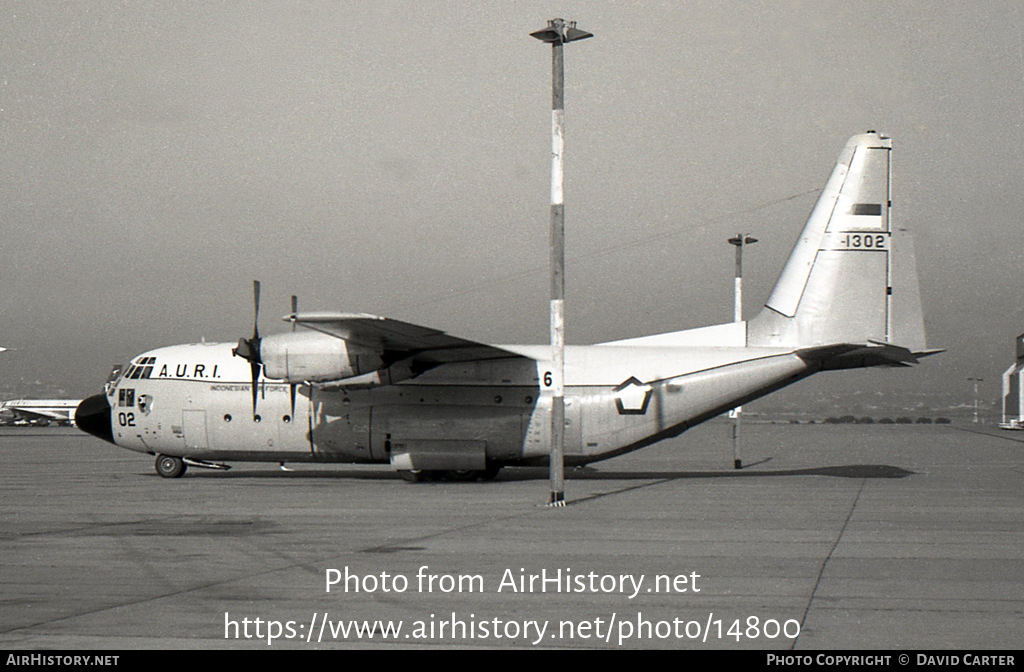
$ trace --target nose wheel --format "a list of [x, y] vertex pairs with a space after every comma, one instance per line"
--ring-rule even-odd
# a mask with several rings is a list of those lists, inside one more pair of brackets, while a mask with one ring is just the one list
[[157, 456], [155, 464], [156, 471], [161, 477], [168, 478], [179, 478], [186, 472], [187, 466], [183, 460], [179, 457], [170, 456], [161, 454]]

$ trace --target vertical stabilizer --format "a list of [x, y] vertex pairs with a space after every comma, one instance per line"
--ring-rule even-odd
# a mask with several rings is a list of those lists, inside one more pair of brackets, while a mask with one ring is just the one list
[[912, 243], [908, 232], [893, 229], [891, 220], [890, 175], [891, 139], [871, 131], [848, 140], [761, 314], [748, 324], [749, 345], [815, 346], [839, 343], [889, 342], [913, 350], [924, 349], [924, 334]]

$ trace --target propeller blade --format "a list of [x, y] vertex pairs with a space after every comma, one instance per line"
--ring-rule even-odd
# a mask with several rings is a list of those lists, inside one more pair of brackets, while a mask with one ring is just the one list
[[260, 294], [261, 286], [258, 280], [253, 280], [254, 306], [254, 330], [253, 341], [259, 341], [258, 322], [260, 299]]
[[[291, 295], [291, 315], [292, 331], [295, 332], [297, 327], [296, 317], [298, 310], [298, 299], [297, 295]], [[293, 383], [289, 385], [290, 399], [291, 416], [294, 420], [297, 392], [297, 383]]]
[[256, 417], [257, 413], [257, 387], [261, 368], [261, 364], [257, 362], [250, 362], [252, 381], [253, 416]]
[[261, 284], [258, 280], [253, 280], [254, 309], [253, 337], [249, 339], [240, 339], [237, 347], [232, 350], [233, 354], [250, 362], [252, 393], [254, 420], [257, 414], [257, 389], [262, 368], [261, 351], [261, 340], [258, 329]]

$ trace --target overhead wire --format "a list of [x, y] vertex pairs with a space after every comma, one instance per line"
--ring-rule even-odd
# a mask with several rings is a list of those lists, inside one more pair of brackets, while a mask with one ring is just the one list
[[[626, 242], [583, 253], [568, 255], [567, 262], [576, 262], [593, 259], [624, 250], [638, 247], [677, 236], [686, 233], [696, 233], [705, 231], [713, 224], [756, 212], [809, 195], [819, 193], [822, 188], [814, 188], [757, 205], [746, 209], [733, 211], [705, 219], [695, 226], [684, 226], [662, 231]], [[394, 305], [388, 310], [393, 311], [432, 305], [488, 289], [495, 286], [504, 284], [511, 280], [528, 277], [548, 270], [547, 265], [532, 267], [491, 279], [482, 281], [436, 298]]]

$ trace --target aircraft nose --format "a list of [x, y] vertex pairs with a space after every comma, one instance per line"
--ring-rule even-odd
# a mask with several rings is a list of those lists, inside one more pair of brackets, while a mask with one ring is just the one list
[[84, 399], [78, 406], [75, 412], [75, 423], [82, 430], [94, 436], [114, 444], [112, 428], [111, 408], [105, 394], [97, 394]]

